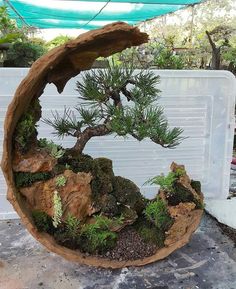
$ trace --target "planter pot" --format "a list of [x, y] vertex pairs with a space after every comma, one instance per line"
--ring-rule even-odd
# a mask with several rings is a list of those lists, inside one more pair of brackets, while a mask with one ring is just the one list
[[104, 27], [104, 28], [88, 32], [62, 46], [56, 48], [51, 51], [39, 59], [34, 63], [25, 79], [21, 83], [16, 91], [14, 98], [7, 111], [4, 130], [5, 134], [3, 156], [1, 165], [3, 170], [8, 187], [7, 198], [13, 206], [28, 230], [34, 237], [49, 250], [60, 255], [69, 260], [79, 262], [85, 264], [109, 268], [120, 268], [126, 266], [141, 266], [164, 258], [177, 249], [183, 246], [188, 242], [190, 237], [199, 225], [203, 210], [197, 209], [188, 212], [182, 216], [184, 225], [181, 232], [176, 239], [169, 238], [164, 247], [160, 249], [152, 256], [132, 261], [114, 261], [109, 259], [91, 256], [82, 253], [59, 245], [52, 236], [46, 233], [39, 232], [35, 226], [29, 207], [26, 203], [24, 198], [16, 187], [14, 178], [13, 165], [14, 145], [13, 147], [15, 129], [20, 118], [27, 110], [31, 102], [41, 96], [47, 83], [54, 83], [61, 94], [68, 80], [83, 71], [91, 68], [96, 58], [101, 57], [106, 57], [114, 53], [119, 52], [126, 48], [142, 44], [148, 40], [147, 34], [141, 32], [136, 28], [131, 27], [124, 23], [118, 22]]

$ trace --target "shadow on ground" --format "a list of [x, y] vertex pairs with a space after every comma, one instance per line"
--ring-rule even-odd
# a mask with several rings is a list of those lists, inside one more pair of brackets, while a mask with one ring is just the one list
[[192, 237], [190, 243], [172, 254], [166, 259], [144, 267], [138, 268], [126, 268], [114, 270], [101, 269], [69, 262], [54, 254], [50, 253], [34, 240], [22, 226], [19, 220], [0, 222], [0, 289], [68, 289], [72, 288], [81, 289], [121, 289], [190, 289], [194, 288], [205, 289], [236, 289], [236, 250], [233, 242], [221, 232], [215, 220], [207, 215], [205, 215], [198, 230]]

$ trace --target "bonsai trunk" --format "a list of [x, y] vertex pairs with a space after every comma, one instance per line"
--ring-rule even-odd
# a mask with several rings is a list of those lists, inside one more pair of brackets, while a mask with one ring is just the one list
[[81, 154], [85, 146], [90, 139], [95, 136], [102, 136], [107, 135], [111, 133], [111, 130], [107, 128], [108, 127], [104, 124], [102, 124], [94, 127], [87, 127], [83, 132], [78, 134], [77, 140], [75, 145], [72, 149], [77, 152], [75, 153]]

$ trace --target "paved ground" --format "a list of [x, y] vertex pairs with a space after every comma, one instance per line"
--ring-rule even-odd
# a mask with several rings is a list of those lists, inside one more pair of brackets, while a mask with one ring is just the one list
[[193, 235], [190, 243], [183, 248], [174, 253], [166, 259], [141, 268], [126, 268], [115, 270], [99, 269], [69, 262], [53, 254], [48, 252], [31, 237], [17, 220], [0, 222], [0, 289], [96, 289], [143, 289], [147, 288], [152, 289], [190, 289], [194, 288], [205, 289], [236, 289], [236, 251], [235, 246], [232, 241], [222, 234], [215, 221], [208, 216], [204, 216], [200, 227], [197, 232]]

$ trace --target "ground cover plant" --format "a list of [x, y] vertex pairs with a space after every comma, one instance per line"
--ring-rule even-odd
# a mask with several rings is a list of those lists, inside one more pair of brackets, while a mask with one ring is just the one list
[[[155, 198], [151, 200], [145, 198], [141, 193], [139, 187], [130, 180], [114, 174], [111, 160], [103, 157], [97, 159], [83, 153], [86, 145], [93, 137], [109, 135], [130, 136], [139, 141], [149, 138], [153, 142], [165, 148], [174, 148], [183, 140], [181, 128], [169, 128], [163, 109], [158, 103], [159, 91], [158, 86], [160, 79], [151, 70], [145, 70], [135, 73], [132, 67], [115, 66], [112, 61], [107, 69], [99, 70], [92, 70], [84, 73], [81, 81], [77, 82], [76, 87], [80, 101], [74, 108], [65, 108], [63, 115], [54, 110], [51, 118], [42, 120], [54, 129], [54, 133], [60, 138], [71, 136], [75, 138], [75, 145], [71, 148], [64, 148], [46, 139], [39, 139], [37, 135], [37, 123], [41, 116], [41, 110], [40, 103], [34, 99], [28, 110], [20, 119], [14, 133], [14, 149], [13, 164], [15, 183], [19, 194], [26, 203], [31, 212], [32, 221], [38, 231], [50, 234], [58, 244], [83, 253], [89, 255], [118, 260], [134, 260], [153, 255], [159, 249], [168, 245], [174, 237], [178, 240], [181, 236], [175, 236], [179, 226], [187, 230], [190, 221], [187, 217], [197, 209], [202, 209], [202, 197], [200, 183], [194, 181], [189, 178], [184, 167], [173, 163], [167, 176], [161, 175], [150, 178], [147, 182], [161, 186]], [[179, 222], [184, 219], [184, 223]]]

